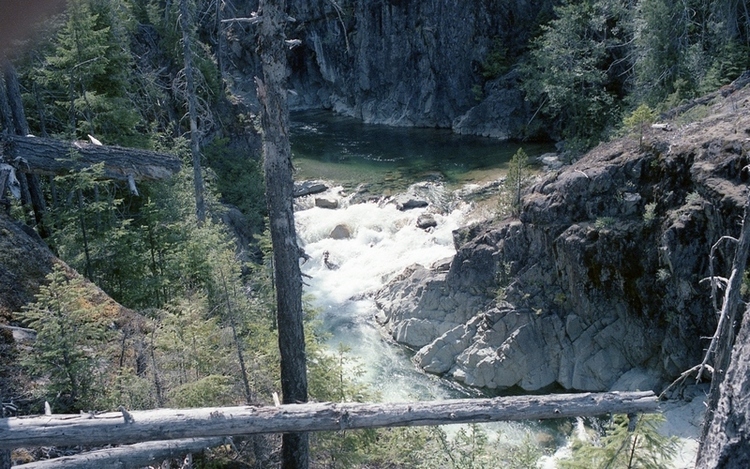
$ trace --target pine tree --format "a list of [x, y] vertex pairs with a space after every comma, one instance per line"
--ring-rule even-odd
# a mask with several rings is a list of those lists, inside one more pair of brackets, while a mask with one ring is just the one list
[[528, 184], [531, 178], [531, 172], [529, 168], [528, 156], [521, 147], [513, 156], [508, 164], [508, 169], [500, 201], [501, 207], [501, 212], [509, 211], [512, 216], [519, 216], [521, 209], [521, 201], [522, 191]]
[[97, 304], [93, 297], [95, 291], [80, 277], [70, 278], [62, 264], [55, 264], [52, 271], [47, 277], [48, 284], [41, 287], [34, 303], [28, 305], [18, 315], [28, 326], [37, 331], [37, 337], [29, 354], [22, 358], [22, 362], [29, 370], [31, 375], [49, 381], [41, 387], [41, 397], [61, 411], [95, 408], [96, 402], [102, 396], [105, 380], [107, 343], [113, 332], [109, 328], [111, 321], [106, 312], [106, 304]]
[[129, 100], [130, 87], [131, 56], [126, 26], [130, 22], [123, 1], [105, 2], [98, 0], [70, 0], [67, 12], [67, 20], [54, 39], [51, 51], [47, 55], [44, 65], [37, 70], [38, 82], [47, 92], [36, 94], [50, 98], [45, 110], [44, 122], [49, 124], [51, 133], [62, 134], [69, 138], [82, 138], [89, 134], [95, 135], [106, 144], [144, 142], [136, 135], [136, 128], [141, 119]]
[[569, 0], [554, 9], [556, 18], [547, 25], [542, 26], [542, 34], [532, 42], [530, 56], [524, 68], [524, 85], [528, 98], [537, 105], [544, 116], [557, 123], [559, 136], [567, 140], [567, 146], [575, 152], [586, 148], [596, 141], [604, 130], [613, 123], [618, 114], [619, 97], [622, 93], [627, 69], [626, 49], [621, 46], [629, 40], [630, 31], [626, 27], [628, 10], [620, 1], [606, 0], [589, 0], [578, 2]]
[[649, 414], [637, 416], [615, 415], [607, 427], [605, 433], [599, 440], [590, 441], [574, 440], [572, 458], [560, 461], [560, 469], [665, 469], [669, 467], [672, 459], [676, 455], [677, 441], [675, 437], [668, 437], [660, 434], [658, 430], [664, 419], [660, 414]]

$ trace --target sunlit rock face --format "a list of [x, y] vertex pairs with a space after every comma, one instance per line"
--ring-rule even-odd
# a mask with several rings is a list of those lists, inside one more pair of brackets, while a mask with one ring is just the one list
[[[750, 129], [750, 89], [744, 88], [731, 98], [741, 106], [720, 103], [709, 109], [709, 117], [671, 132], [647, 131], [641, 146], [637, 138], [620, 140], [598, 147], [572, 165], [541, 177], [525, 194], [520, 218], [473, 226], [453, 232], [457, 251], [447, 271], [412, 266], [375, 294], [383, 325], [396, 340], [416, 350], [415, 362], [428, 372], [444, 375], [473, 386], [494, 389], [517, 387], [530, 391], [554, 387], [581, 390], [607, 390], [632, 369], [647, 373], [651, 387], [659, 387], [700, 361], [715, 326], [716, 317], [709, 296], [709, 255], [712, 245], [724, 235], [738, 234], [748, 190], [743, 170], [750, 161], [742, 149]], [[728, 275], [733, 249], [728, 249], [713, 260], [716, 271]]]

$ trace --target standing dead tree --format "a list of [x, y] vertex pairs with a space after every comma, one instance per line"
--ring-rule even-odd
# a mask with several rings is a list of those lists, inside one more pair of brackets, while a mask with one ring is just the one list
[[[740, 292], [750, 250], [750, 198], [745, 204], [742, 228], [739, 238], [723, 237], [718, 242], [731, 241], [737, 244], [729, 278], [718, 280], [725, 283], [725, 292], [719, 315], [718, 325], [704, 360], [697, 370], [699, 378], [704, 368], [708, 368], [713, 372], [711, 386], [696, 467], [747, 468], [750, 464], [750, 398], [746, 390], [750, 384], [750, 312], [746, 311], [736, 341], [735, 335], [738, 313], [743, 303], [740, 296]], [[717, 277], [711, 272], [713, 285], [712, 289], [715, 297]], [[708, 361], [712, 361], [713, 366], [709, 368]]]
[[192, 33], [193, 23], [188, 0], [180, 0], [180, 28], [182, 32], [184, 71], [186, 82], [186, 98], [188, 106], [188, 114], [190, 126], [190, 143], [193, 169], [196, 215], [199, 225], [205, 221], [206, 213], [200, 147], [198, 126], [197, 95], [195, 83], [195, 72], [193, 64]]
[[[261, 106], [261, 119], [266, 196], [273, 249], [273, 258], [276, 299], [281, 382], [283, 404], [303, 403], [307, 401], [306, 355], [302, 303], [302, 286], [293, 205], [293, 182], [286, 83], [288, 72], [284, 26], [287, 20], [285, 0], [260, 0], [258, 16], [259, 49], [262, 68], [262, 77], [256, 77], [257, 93]], [[309, 443], [307, 434], [301, 432], [302, 428], [290, 428], [282, 437], [282, 469], [303, 469], [309, 466]]]

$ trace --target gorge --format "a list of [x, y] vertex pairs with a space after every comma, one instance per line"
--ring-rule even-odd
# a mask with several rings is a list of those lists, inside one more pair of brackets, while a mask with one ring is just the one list
[[[689, 111], [706, 116], [693, 122], [675, 120], [669, 124], [675, 130], [647, 129], [642, 144], [630, 137], [602, 145], [570, 166], [540, 176], [525, 195], [520, 218], [479, 222], [452, 232], [456, 255], [452, 260], [416, 261], [372, 295], [382, 325], [395, 341], [416, 351], [415, 361], [420, 368], [474, 387], [492, 390], [520, 389], [533, 392], [556, 388], [593, 391], [615, 389], [663, 389], [674, 377], [699, 362], [715, 325], [707, 284], [709, 251], [719, 237], [737, 232], [747, 191], [745, 184], [748, 91], [741, 79], [726, 97], [717, 93], [712, 101]], [[717, 272], [726, 271], [732, 256], [730, 250], [720, 250], [714, 265]], [[440, 212], [440, 200], [430, 200], [433, 210], [449, 218], [450, 212]], [[364, 235], [352, 227], [353, 237]]]
[[[682, 372], [699, 362], [715, 324], [706, 281], [710, 248], [723, 234], [736, 235], [747, 195], [746, 180], [749, 90], [744, 88], [724, 98], [718, 94], [712, 104], [703, 106], [704, 120], [683, 124], [673, 123], [674, 131], [648, 130], [641, 145], [634, 139], [620, 139], [600, 146], [570, 166], [542, 177], [526, 193], [520, 218], [470, 226], [454, 233], [457, 253], [446, 272], [430, 266], [413, 266], [375, 295], [394, 339], [418, 350], [415, 360], [425, 369], [474, 386], [501, 389], [517, 386], [529, 392], [552, 386], [582, 390], [608, 390], [622, 377], [633, 379], [619, 385], [659, 389]], [[718, 272], [727, 272], [732, 250], [719, 253], [713, 263]]]
[[[308, 363], [328, 361], [339, 341], [367, 361], [385, 349], [368, 376], [385, 398], [622, 389], [663, 389], [683, 371], [700, 362], [717, 322], [707, 277], [727, 274], [735, 251], [729, 241], [710, 251], [719, 238], [737, 235], [747, 199], [750, 84], [748, 73], [727, 85], [749, 67], [746, 38], [750, 25], [746, 5], [730, 2], [689, 3], [528, 0], [470, 2], [382, 0], [289, 0], [286, 33], [290, 46], [289, 102], [294, 112], [333, 112], [356, 120], [352, 134], [367, 134], [376, 123], [394, 127], [391, 136], [349, 142], [339, 150], [346, 155], [371, 147], [430, 147], [445, 166], [436, 171], [415, 157], [408, 169], [364, 176], [354, 167], [346, 184], [296, 202], [306, 261], [302, 278], [327, 304], [318, 313], [334, 335], [328, 357], [317, 348]], [[190, 46], [180, 52], [174, 28], [177, 2], [150, 1], [86, 2], [50, 23], [41, 47], [4, 70], [0, 97], [9, 97], [15, 113], [27, 106], [30, 125], [1, 105], [3, 132], [64, 138], [80, 149], [82, 135], [108, 143], [184, 152], [186, 137], [200, 135], [207, 170], [211, 223], [193, 222], [190, 176], [183, 171], [166, 184], [144, 185], [142, 195], [96, 180], [44, 180], [41, 193], [54, 220], [56, 238], [42, 242], [45, 205], [11, 202], [0, 216], [0, 313], [1, 395], [24, 396], [23, 412], [35, 412], [45, 400], [78, 411], [130, 402], [129, 406], [201, 405], [185, 396], [220, 402], [259, 402], [276, 392], [274, 334], [283, 329], [272, 318], [270, 270], [261, 234], [265, 223], [256, 84], [260, 63], [252, 20], [259, 2], [195, 2], [196, 24], [182, 26], [184, 45], [192, 35], [201, 80], [191, 97], [201, 101], [201, 118], [189, 130], [183, 117]], [[85, 286], [105, 312], [100, 343], [86, 337], [82, 356], [95, 355], [101, 374], [88, 397], [107, 399], [91, 405], [75, 393], [52, 392], [45, 371], [27, 376], [19, 358], [30, 349], [16, 340], [24, 308], [37, 299], [59, 254], [71, 279], [83, 272], [102, 287]], [[451, 193], [466, 181], [453, 172], [450, 139], [462, 133], [511, 150], [485, 158], [505, 161], [517, 148], [538, 140], [557, 141], [566, 165], [547, 170], [526, 188], [516, 217], [494, 214], [493, 205], [472, 214], [466, 191]], [[300, 179], [327, 178], [323, 147], [313, 147], [296, 162]], [[217, 347], [190, 346], [170, 330], [192, 330]], [[255, 442], [252, 458], [259, 466], [274, 455], [273, 442]], [[743, 428], [746, 410], [729, 406], [722, 410], [735, 427]], [[70, 35], [84, 31], [90, 57], [81, 59]], [[331, 399], [331, 375], [324, 374], [315, 399]], [[388, 373], [422, 379], [413, 389], [404, 387]], [[103, 342], [110, 334], [120, 334], [120, 356]], [[672, 397], [703, 398], [693, 389], [677, 388]], [[421, 141], [409, 133], [415, 126], [436, 131]], [[501, 180], [481, 187], [482, 196], [502, 191]], [[7, 163], [23, 166], [4, 146]], [[746, 441], [719, 428], [714, 435]], [[576, 151], [604, 142], [581, 157]], [[322, 444], [319, 462], [332, 455]], [[674, 55], [653, 56], [674, 46]], [[640, 4], [664, 7], [655, 13]]]

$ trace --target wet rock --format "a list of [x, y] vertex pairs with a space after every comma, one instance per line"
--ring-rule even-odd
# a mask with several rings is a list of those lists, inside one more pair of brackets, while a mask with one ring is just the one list
[[294, 183], [294, 190], [293, 197], [301, 197], [309, 195], [312, 195], [324, 192], [328, 190], [330, 187], [321, 181], [302, 181]]
[[330, 238], [335, 240], [348, 239], [351, 237], [351, 230], [345, 225], [341, 224], [334, 227], [329, 236]]
[[452, 126], [453, 131], [459, 134], [475, 135], [506, 140], [522, 134], [529, 114], [524, 96], [516, 82], [515, 73], [508, 76], [489, 82], [484, 89], [486, 96], [481, 102], [453, 121]]
[[315, 198], [315, 206], [320, 208], [329, 209], [337, 209], [339, 205], [337, 200], [333, 199]]
[[[724, 235], [736, 236], [748, 191], [741, 172], [744, 156], [736, 150], [745, 137], [731, 128], [750, 128], [750, 114], [719, 103], [713, 109], [717, 114], [686, 129], [669, 133], [647, 130], [642, 145], [635, 138], [604, 143], [575, 163], [542, 177], [524, 193], [520, 218], [470, 226], [453, 232], [457, 252], [447, 271], [412, 266], [375, 294], [382, 322], [394, 338], [419, 349], [414, 361], [426, 370], [475, 386], [497, 389], [515, 386], [531, 391], [553, 385], [569, 389], [603, 391], [615, 386], [661, 386], [699, 361], [716, 326], [707, 286], [699, 280], [709, 276], [707, 258], [714, 242]], [[717, 259], [716, 271], [730, 272], [729, 258]], [[646, 204], [656, 204], [650, 220], [643, 219]], [[734, 100], [750, 99], [748, 88]]]
[[427, 207], [430, 204], [424, 200], [410, 199], [398, 204], [398, 209], [401, 211], [411, 210], [411, 209]]
[[416, 224], [418, 228], [423, 229], [427, 229], [431, 228], [436, 227], [438, 223], [435, 218], [432, 214], [421, 214], [417, 219]]
[[[476, 84], [485, 81], [481, 75], [482, 66], [501, 44], [509, 57], [517, 57], [524, 51], [534, 30], [528, 26], [552, 11], [553, 1], [469, 2], [419, 1], [358, 2], [351, 0], [332, 2], [314, 2], [295, 0], [289, 2], [289, 13], [303, 26], [295, 36], [303, 42], [294, 51], [288, 86], [294, 91], [289, 100], [290, 109], [328, 109], [372, 123], [392, 125], [449, 128], [454, 126], [462, 133], [520, 138], [533, 110], [526, 110], [519, 86], [500, 80], [492, 80], [477, 94]], [[228, 72], [234, 76], [235, 91], [248, 103], [257, 102], [253, 80], [260, 63], [251, 52], [255, 46], [251, 35], [231, 42], [235, 57]], [[248, 6], [239, 16], [249, 16]]]

